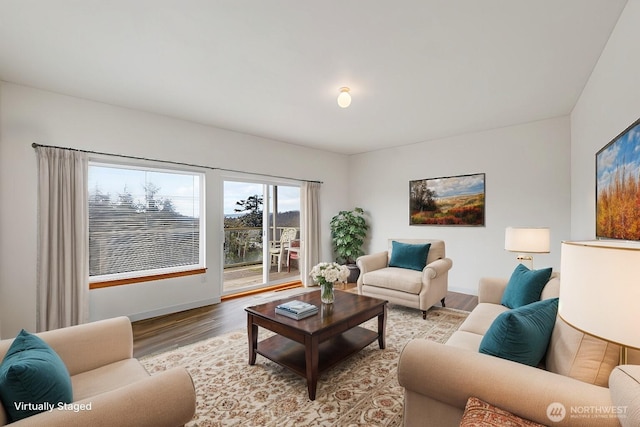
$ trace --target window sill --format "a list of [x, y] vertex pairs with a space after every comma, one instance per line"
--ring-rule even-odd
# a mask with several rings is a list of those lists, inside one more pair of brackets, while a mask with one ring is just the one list
[[206, 268], [199, 269], [189, 270], [184, 271], [154, 275], [148, 276], [114, 280], [98, 282], [92, 282], [88, 285], [90, 290], [115, 286], [127, 285], [132, 284], [165, 279], [172, 278], [181, 277], [206, 273]]

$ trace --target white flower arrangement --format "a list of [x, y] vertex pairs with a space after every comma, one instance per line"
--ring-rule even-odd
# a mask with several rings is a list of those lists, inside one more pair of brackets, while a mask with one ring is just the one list
[[333, 262], [330, 263], [322, 262], [313, 267], [310, 273], [310, 276], [315, 283], [324, 284], [332, 284], [339, 281], [344, 283], [350, 274], [347, 267]]

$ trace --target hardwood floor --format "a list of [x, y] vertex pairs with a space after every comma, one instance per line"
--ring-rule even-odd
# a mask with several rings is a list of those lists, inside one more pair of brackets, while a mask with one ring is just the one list
[[477, 296], [459, 293], [453, 292], [448, 292], [445, 301], [446, 307], [451, 308], [467, 311], [472, 311], [478, 304], [478, 298]]
[[[246, 327], [246, 316], [245, 307], [251, 305], [253, 301], [257, 301], [258, 296], [251, 295], [238, 298], [225, 300], [221, 303], [172, 314], [139, 321], [133, 323], [134, 351], [134, 358], [165, 351]], [[472, 310], [477, 304], [477, 297], [460, 293], [448, 292], [445, 302], [447, 307], [468, 311]], [[420, 312], [416, 310], [416, 315], [421, 316]], [[345, 285], [350, 288], [356, 285]]]

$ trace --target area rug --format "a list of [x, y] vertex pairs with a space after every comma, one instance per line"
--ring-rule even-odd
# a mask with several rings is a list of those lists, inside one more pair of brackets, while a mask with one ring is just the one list
[[[321, 375], [319, 379], [315, 401], [309, 401], [305, 379], [259, 355], [254, 366], [248, 365], [248, 337], [244, 329], [156, 355], [144, 357], [141, 361], [151, 374], [177, 366], [184, 366], [193, 377], [197, 395], [196, 414], [189, 426], [402, 426], [403, 389], [397, 382], [397, 362], [404, 345], [413, 338], [421, 338], [444, 343], [467, 317], [468, 312], [445, 308], [432, 308], [424, 321], [420, 311], [390, 304], [388, 312], [385, 350], [380, 350], [376, 342]], [[377, 331], [377, 319], [372, 319], [362, 325]], [[259, 340], [271, 336], [270, 332], [260, 328]]]

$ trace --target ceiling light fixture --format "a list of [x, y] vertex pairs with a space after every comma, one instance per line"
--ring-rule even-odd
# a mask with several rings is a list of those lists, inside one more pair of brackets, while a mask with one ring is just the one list
[[350, 89], [347, 87], [340, 87], [340, 92], [337, 98], [337, 102], [340, 107], [343, 108], [347, 108], [351, 104], [351, 100]]

